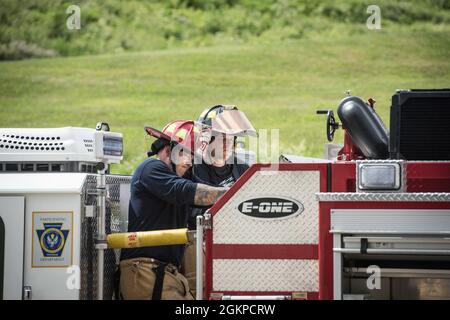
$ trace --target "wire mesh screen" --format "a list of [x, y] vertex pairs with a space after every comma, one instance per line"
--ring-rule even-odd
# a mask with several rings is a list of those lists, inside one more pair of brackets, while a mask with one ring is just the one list
[[[88, 175], [84, 185], [82, 193], [81, 242], [81, 283], [80, 300], [89, 300], [96, 299], [97, 295], [97, 253], [95, 247], [95, 240], [97, 236], [97, 196], [89, 194], [88, 192], [96, 189], [97, 175]], [[121, 190], [120, 186], [124, 184], [129, 185], [131, 181], [131, 176], [122, 176], [108, 175], [106, 178], [107, 191], [106, 208], [106, 234], [115, 233], [120, 232], [123, 221], [121, 221], [120, 194]], [[103, 295], [105, 300], [109, 300], [113, 298], [114, 290], [114, 276], [119, 260], [120, 250], [106, 249], [104, 257], [104, 282]], [[94, 206], [94, 217], [86, 217], [86, 206]], [[122, 192], [126, 189], [128, 193], [129, 188], [122, 188]]]

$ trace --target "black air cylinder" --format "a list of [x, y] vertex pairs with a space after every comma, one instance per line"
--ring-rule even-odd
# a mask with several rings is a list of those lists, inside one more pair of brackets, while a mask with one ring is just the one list
[[351, 96], [343, 99], [340, 104], [337, 111], [343, 126], [345, 128], [355, 144], [368, 159], [385, 159], [389, 157], [389, 149], [388, 151], [389, 140], [388, 133], [382, 121], [373, 109], [373, 108], [366, 104], [360, 97]]

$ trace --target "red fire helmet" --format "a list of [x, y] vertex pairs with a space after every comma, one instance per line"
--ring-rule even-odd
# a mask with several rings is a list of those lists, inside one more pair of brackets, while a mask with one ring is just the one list
[[195, 133], [196, 129], [194, 125], [194, 121], [190, 120], [176, 120], [169, 123], [160, 131], [156, 129], [149, 127], [145, 127], [146, 132], [150, 135], [156, 138], [160, 138], [179, 145], [184, 149], [192, 153], [194, 149]]

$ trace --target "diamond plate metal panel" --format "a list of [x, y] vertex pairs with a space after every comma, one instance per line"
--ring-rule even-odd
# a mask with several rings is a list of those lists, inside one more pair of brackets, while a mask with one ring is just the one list
[[[320, 191], [320, 171], [307, 170], [309, 171], [257, 171], [223, 207], [214, 215], [213, 222], [214, 227], [213, 238], [214, 243], [227, 244], [318, 244], [318, 203], [314, 195]], [[242, 214], [237, 208], [241, 202], [255, 198], [268, 196], [293, 198], [303, 204], [304, 210], [300, 215], [281, 220], [257, 219]]]
[[394, 202], [396, 201], [407, 202], [413, 201], [418, 202], [450, 202], [450, 193], [317, 193], [315, 198], [321, 201], [370, 201], [377, 202], [375, 201]]
[[318, 280], [319, 276], [318, 269], [318, 260], [290, 260], [282, 259], [278, 260], [258, 259], [215, 259], [213, 262], [213, 291], [270, 291], [291, 292], [295, 291], [318, 292], [319, 290]]
[[[96, 196], [88, 195], [88, 191], [96, 188], [97, 175], [88, 175], [85, 182], [82, 193], [81, 242], [81, 281], [80, 300], [91, 300], [97, 298], [97, 253], [95, 249], [95, 240], [97, 236], [97, 228], [96, 213], [93, 218], [85, 216], [85, 205], [97, 206]], [[130, 184], [131, 177], [127, 176], [118, 176], [110, 175], [106, 177], [107, 190], [106, 211], [106, 234], [120, 232], [121, 219], [120, 210], [120, 184]], [[120, 250], [115, 250], [109, 249], [105, 251], [104, 288], [104, 300], [112, 299], [114, 290], [113, 283], [113, 278], [116, 267], [119, 261]]]

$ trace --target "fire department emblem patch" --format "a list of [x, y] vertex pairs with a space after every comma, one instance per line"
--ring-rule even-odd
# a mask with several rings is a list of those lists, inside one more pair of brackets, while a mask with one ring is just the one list
[[73, 212], [69, 211], [51, 211], [49, 212], [33, 212], [32, 245], [32, 267], [66, 267], [72, 265], [73, 251]]
[[38, 237], [40, 241], [40, 245], [44, 256], [47, 257], [60, 257], [64, 248], [68, 234], [69, 234], [69, 230], [62, 230], [62, 223], [58, 223], [52, 224], [48, 223], [44, 223], [44, 229], [36, 230]]

